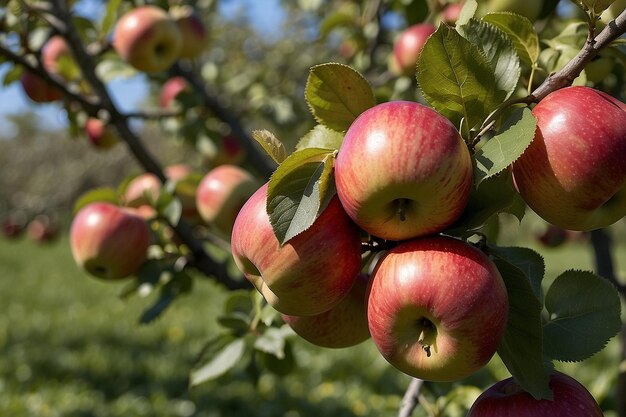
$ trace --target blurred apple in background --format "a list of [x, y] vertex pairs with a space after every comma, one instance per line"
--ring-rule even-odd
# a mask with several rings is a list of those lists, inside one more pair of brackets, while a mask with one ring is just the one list
[[154, 73], [166, 70], [178, 59], [182, 46], [182, 37], [179, 27], [171, 16], [164, 10], [155, 6], [148, 5], [138, 7], [125, 14], [117, 23], [113, 36], [113, 47], [123, 60], [140, 71], [148, 73]]
[[190, 92], [191, 88], [185, 78], [180, 76], [176, 76], [167, 80], [163, 85], [159, 99], [159, 104], [161, 108], [167, 108], [171, 106], [174, 102], [179, 94], [183, 92]]
[[55, 240], [58, 236], [58, 228], [54, 221], [48, 216], [44, 214], [41, 214], [34, 217], [28, 224], [26, 231], [28, 237], [32, 240], [38, 243], [47, 243]]
[[42, 48], [41, 55], [42, 65], [47, 72], [58, 75], [67, 80], [73, 79], [79, 76], [79, 70], [74, 61], [71, 50], [64, 38], [58, 34], [50, 38]]
[[200, 55], [204, 50], [207, 44], [208, 36], [204, 23], [200, 17], [191, 6], [187, 5], [171, 7], [169, 13], [172, 15], [178, 26], [182, 36], [182, 46], [179, 54], [180, 58], [194, 58]]
[[6, 215], [3, 219], [1, 225], [1, 229], [2, 233], [6, 238], [10, 239], [14, 239], [18, 237], [22, 234], [25, 229], [27, 222], [27, 218], [24, 212], [20, 211], [15, 211]]
[[89, 118], [85, 125], [85, 131], [90, 142], [96, 149], [109, 149], [116, 145], [119, 141], [119, 139], [112, 127], [108, 126], [102, 121], [96, 118]]
[[25, 93], [33, 102], [42, 103], [52, 102], [62, 98], [62, 94], [60, 90], [37, 75], [29, 71], [25, 71], [20, 80], [20, 82]]
[[409, 27], [402, 32], [394, 43], [394, 51], [395, 61], [400, 72], [405, 75], [412, 75], [416, 72], [416, 67], [420, 53], [429, 36], [436, 31], [435, 26], [429, 23], [420, 23]]

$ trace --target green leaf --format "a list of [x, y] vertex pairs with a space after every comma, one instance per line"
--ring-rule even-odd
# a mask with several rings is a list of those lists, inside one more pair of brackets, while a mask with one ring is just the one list
[[496, 88], [505, 93], [504, 100], [508, 99], [515, 90], [519, 81], [521, 70], [519, 58], [508, 36], [501, 30], [495, 26], [480, 20], [472, 19], [465, 24], [461, 26], [457, 23], [456, 27], [460, 34], [469, 41], [481, 47], [487, 59], [493, 66], [495, 73]]
[[483, 17], [482, 20], [496, 26], [506, 33], [510, 38], [521, 60], [529, 66], [533, 66], [537, 62], [540, 50], [538, 36], [531, 21], [527, 18], [523, 16], [508, 12], [500, 12], [498, 13], [490, 13]]
[[182, 202], [177, 198], [173, 198], [165, 204], [159, 204], [158, 209], [159, 214], [168, 221], [169, 224], [174, 226], [177, 225], [181, 218], [182, 214]]
[[313, 115], [318, 122], [334, 130], [341, 132], [347, 130], [354, 120], [364, 111], [376, 105], [376, 101], [371, 87], [365, 78], [357, 71], [346, 65], [335, 63], [328, 63], [312, 67], [309, 74], [305, 90], [305, 97]]
[[275, 355], [269, 353], [257, 351], [256, 357], [257, 361], [262, 368], [276, 375], [281, 376], [287, 375], [293, 371], [296, 365], [296, 361], [291, 344], [288, 339], [286, 340], [284, 346], [282, 358], [279, 358]]
[[253, 138], [258, 142], [265, 151], [275, 162], [279, 164], [283, 162], [287, 156], [287, 153], [284, 144], [271, 132], [267, 130], [256, 130], [252, 132]]
[[476, 166], [475, 173], [475, 182], [478, 186], [483, 180], [501, 172], [509, 166], [520, 157], [533, 140], [536, 129], [536, 120], [530, 109], [525, 107], [516, 110], [504, 124], [500, 133], [489, 140], [475, 153]]
[[341, 11], [333, 13], [325, 17], [321, 22], [319, 26], [319, 35], [321, 39], [325, 39], [329, 35], [331, 31], [337, 28], [344, 26], [352, 26], [356, 24], [356, 16], [359, 10], [351, 10], [349, 11]]
[[465, 417], [470, 408], [477, 398], [483, 391], [475, 386], [463, 385], [452, 388], [445, 396], [439, 396], [436, 401], [438, 413], [437, 415], [449, 417]]
[[6, 86], [14, 82], [18, 81], [21, 77], [24, 71], [22, 67], [18, 65], [14, 65], [4, 74], [3, 83], [2, 81], [3, 86]]
[[529, 280], [535, 295], [538, 301], [543, 304], [542, 287], [542, 283], [545, 273], [545, 262], [543, 258], [540, 254], [529, 248], [521, 247], [500, 247], [490, 245], [490, 251], [495, 254], [500, 258], [512, 264], [521, 270]]
[[312, 148], [307, 148], [293, 153], [279, 166], [270, 179], [268, 187], [267, 210], [274, 232], [281, 245], [300, 233], [306, 230], [312, 225], [335, 192], [334, 187], [333, 169], [335, 150]]
[[247, 315], [251, 314], [254, 308], [251, 291], [247, 290], [239, 290], [230, 292], [227, 299], [224, 304], [224, 313], [227, 314], [238, 312], [243, 313]]
[[609, 282], [591, 272], [568, 270], [555, 279], [547, 292], [545, 301], [549, 316], [549, 321], [544, 326], [544, 352], [550, 358], [561, 361], [580, 361], [588, 358], [603, 349], [607, 342], [618, 333], [621, 327], [620, 313], [621, 309], [619, 296], [614, 286]]
[[301, 138], [296, 146], [297, 150], [308, 148], [321, 148], [338, 150], [343, 142], [344, 135], [341, 133], [328, 128], [322, 125], [316, 125], [314, 128]]
[[279, 359], [285, 358], [285, 345], [287, 338], [291, 337], [295, 334], [288, 325], [285, 324], [279, 328], [273, 327], [268, 328], [262, 335], [255, 340], [254, 346], [256, 350], [274, 355]]
[[[503, 101], [505, 93], [497, 91], [495, 75], [491, 65], [480, 48], [464, 38], [452, 28], [446, 25], [440, 25], [436, 32], [431, 35], [421, 51], [417, 66], [417, 80], [424, 96], [430, 105], [450, 120], [458, 127], [464, 119], [464, 125], [471, 128], [480, 122], [495, 108]], [[462, 132], [464, 137], [468, 137], [468, 131]]]
[[525, 391], [529, 392], [535, 399], [552, 399], [552, 393], [549, 387], [549, 375], [543, 361], [542, 346], [542, 329], [541, 316], [542, 306], [536, 297], [529, 280], [521, 270], [511, 263], [501, 258], [495, 258], [494, 261], [504, 280], [509, 298], [509, 316], [506, 330], [497, 352], [511, 374]]
[[117, 11], [121, 3], [121, 0], [111, 0], [107, 2], [106, 10], [102, 19], [100, 33], [104, 39], [112, 28], [117, 19]]
[[250, 317], [240, 312], [236, 312], [226, 315], [219, 316], [217, 320], [220, 325], [233, 331], [237, 334], [244, 334], [250, 330]]
[[462, 26], [469, 22], [474, 16], [478, 8], [478, 4], [476, 0], [468, 0], [464, 2], [459, 18], [455, 21], [457, 26]]
[[[235, 339], [232, 340], [216, 352], [207, 363], [198, 368], [193, 370], [190, 375], [190, 386], [195, 386], [207, 381], [215, 379], [224, 374], [234, 367], [239, 362], [243, 355], [245, 348], [245, 343], [244, 339]], [[218, 345], [222, 343], [216, 342]]]
[[92, 189], [81, 195], [75, 203], [73, 209], [73, 213], [74, 215], [81, 209], [89, 204], [97, 202], [106, 202], [111, 203], [116, 205], [119, 204], [117, 192], [113, 188], [107, 187], [102, 187], [100, 188]]

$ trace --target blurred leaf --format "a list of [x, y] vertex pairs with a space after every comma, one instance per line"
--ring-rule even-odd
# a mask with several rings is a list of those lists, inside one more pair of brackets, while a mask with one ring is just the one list
[[531, 21], [526, 17], [516, 14], [508, 12], [500, 12], [498, 13], [490, 13], [483, 17], [482, 20], [496, 26], [506, 33], [510, 38], [521, 60], [529, 66], [533, 66], [537, 62], [540, 50], [538, 36]]
[[176, 297], [178, 295], [175, 293], [167, 291], [161, 293], [158, 299], [148, 308], [144, 310], [140, 317], [139, 322], [141, 324], [147, 324], [153, 321], [157, 318], [169, 307]]
[[476, 0], [468, 0], [464, 2], [464, 3], [460, 13], [459, 17], [456, 22], [456, 26], [462, 26], [469, 22], [474, 16], [478, 8], [478, 4]]
[[275, 162], [279, 164], [283, 162], [287, 156], [287, 153], [284, 145], [274, 134], [267, 130], [256, 130], [252, 132], [253, 138], [258, 142], [265, 151]]
[[529, 248], [523, 247], [506, 247], [490, 246], [490, 251], [518, 268], [523, 272], [528, 279], [532, 287], [538, 302], [543, 304], [542, 287], [542, 283], [545, 273], [545, 263], [543, 258], [540, 254]]
[[496, 88], [505, 93], [504, 100], [508, 99], [515, 90], [517, 86], [521, 72], [520, 61], [509, 37], [497, 27], [483, 21], [473, 19], [461, 26], [457, 23], [456, 28], [463, 37], [474, 44], [479, 45], [485, 54], [487, 59], [493, 66], [495, 73]]
[[445, 396], [441, 396], [437, 398], [437, 409], [440, 415], [448, 417], [465, 417], [474, 402], [483, 391], [477, 387], [464, 385], [455, 387], [448, 392]]
[[256, 352], [256, 357], [259, 364], [262, 368], [278, 376], [286, 376], [294, 370], [296, 366], [296, 360], [293, 351], [292, 345], [289, 340], [285, 340], [283, 351], [284, 355], [280, 358], [273, 354], [261, 351]]
[[[319, 35], [321, 39], [325, 39], [329, 34], [333, 30], [340, 27], [346, 26], [350, 26], [355, 25], [356, 21], [356, 17], [355, 13], [351, 13], [346, 11], [338, 11], [327, 16], [323, 18], [319, 26]], [[353, 9], [351, 7], [351, 12]]]
[[256, 350], [276, 356], [279, 360], [285, 358], [285, 351], [286, 339], [293, 336], [295, 334], [287, 324], [286, 324], [279, 328], [273, 327], [268, 328], [262, 335], [255, 340], [254, 347]]
[[478, 186], [484, 180], [501, 172], [509, 166], [519, 158], [530, 144], [534, 138], [536, 129], [536, 120], [529, 108], [525, 107], [515, 111], [503, 126], [500, 133], [493, 137], [477, 150], [474, 156], [476, 161], [475, 178], [475, 182]]
[[254, 308], [252, 297], [252, 291], [257, 292], [254, 290], [237, 290], [229, 293], [229, 295], [224, 304], [224, 313], [227, 314], [238, 312], [248, 315], [253, 312]]
[[111, 30], [117, 19], [117, 11], [121, 3], [121, 0], [109, 0], [107, 4], [105, 12], [101, 22], [100, 29], [101, 37], [105, 38]]
[[108, 187], [103, 187], [90, 190], [85, 193], [81, 195], [75, 203], [73, 209], [73, 215], [77, 214], [79, 210], [88, 205], [97, 202], [106, 202], [117, 205], [119, 204], [118, 197], [116, 190], [112, 188]]
[[210, 359], [205, 364], [198, 368], [193, 370], [190, 375], [190, 386], [195, 386], [207, 381], [215, 379], [229, 371], [239, 362], [243, 355], [245, 348], [245, 343], [244, 339], [233, 339], [228, 337], [224, 337], [214, 343], [218, 349], [212, 348], [216, 353], [206, 352], [205, 355], [210, 355]]
[[217, 320], [220, 325], [234, 331], [237, 334], [242, 335], [250, 330], [250, 317], [244, 313], [238, 312], [233, 312], [226, 315], [219, 316]]
[[300, 139], [296, 146], [297, 150], [308, 148], [321, 148], [338, 150], [342, 144], [344, 135], [341, 133], [321, 125], [316, 125], [315, 127]]
[[364, 77], [357, 71], [346, 65], [334, 63], [328, 63], [315, 66], [311, 68], [305, 89], [305, 97], [311, 111], [318, 123], [340, 132], [347, 130], [354, 120], [364, 111], [374, 106], [376, 102], [372, 88]]
[[501, 258], [496, 258], [494, 261], [506, 285], [509, 298], [509, 314], [507, 326], [504, 336], [497, 350], [498, 354], [511, 374], [525, 391], [529, 392], [535, 399], [552, 399], [552, 393], [548, 384], [550, 378], [543, 362], [542, 345], [542, 328], [541, 317], [542, 305], [537, 299], [529, 280], [518, 267]]
[[24, 71], [22, 67], [18, 65], [13, 65], [4, 75], [3, 82], [3, 86], [6, 86], [14, 82], [18, 81], [21, 77]]
[[547, 292], [545, 301], [549, 316], [549, 321], [544, 326], [544, 351], [546, 355], [553, 359], [561, 361], [583, 361], [603, 349], [607, 342], [618, 333], [621, 328], [620, 312], [621, 308], [619, 296], [614, 286], [609, 282], [591, 272], [583, 271], [567, 270], [556, 279]]
[[[505, 93], [496, 90], [496, 81], [494, 71], [481, 49], [477, 46], [464, 38], [452, 28], [446, 25], [440, 25], [436, 32], [431, 35], [421, 51], [417, 66], [417, 78], [421, 91], [430, 105], [450, 120], [457, 126], [464, 120], [467, 127], [471, 128], [480, 122], [503, 101]], [[464, 137], [468, 137], [468, 132], [462, 132]]]
[[334, 187], [333, 168], [335, 151], [326, 149], [308, 148], [293, 153], [279, 166], [270, 179], [268, 188], [267, 211], [275, 234], [281, 246], [300, 233], [308, 229], [314, 222], [335, 192]]

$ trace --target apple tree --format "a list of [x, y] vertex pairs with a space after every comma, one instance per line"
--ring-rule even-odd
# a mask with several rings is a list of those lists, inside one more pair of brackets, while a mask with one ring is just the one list
[[[620, 295], [626, 291], [613, 272], [607, 229], [626, 216], [626, 94], [624, 79], [626, 16], [623, 1], [409, 1], [303, 1], [282, 6], [302, 16], [281, 56], [243, 30], [221, 33], [202, 18], [216, 15], [214, 1], [199, 2], [195, 10], [178, 2], [108, 2], [100, 20], [78, 16], [69, 2], [12, 0], [2, 9], [0, 54], [11, 66], [4, 83], [19, 82], [33, 102], [64, 101], [71, 133], [85, 132], [94, 146], [104, 149], [123, 143], [145, 171], [113, 188], [91, 190], [76, 201], [71, 232], [72, 251], [78, 265], [97, 278], [127, 280], [123, 295], [154, 293], [156, 299], [139, 320], [149, 323], [192, 287], [198, 276], [214, 279], [233, 291], [219, 320], [225, 330], [211, 339], [190, 376], [191, 386], [216, 378], [243, 364], [260, 372], [288, 373], [295, 365], [291, 346], [294, 334], [324, 348], [343, 348], [370, 342], [391, 365], [412, 378], [398, 414], [408, 417], [420, 402], [427, 415], [443, 415], [448, 393], [437, 393], [436, 383], [463, 383], [497, 355], [511, 377], [458, 403], [470, 416], [543, 415], [602, 416], [602, 408], [584, 386], [556, 368], [555, 363], [584, 361], [599, 352], [622, 328]], [[598, 271], [564, 270], [556, 279], [546, 283], [544, 258], [532, 248], [502, 244], [498, 228], [503, 218], [521, 220], [531, 210], [555, 231], [591, 232]], [[208, 161], [208, 172], [197, 173], [182, 165], [164, 166], [147, 150], [132, 123], [133, 119], [156, 120], [162, 130], [189, 144]], [[139, 71], [157, 88], [159, 107], [130, 114], [119, 111], [106, 86], [113, 77]], [[314, 21], [315, 42], [301, 29]], [[421, 393], [426, 388], [435, 394], [432, 402]]]

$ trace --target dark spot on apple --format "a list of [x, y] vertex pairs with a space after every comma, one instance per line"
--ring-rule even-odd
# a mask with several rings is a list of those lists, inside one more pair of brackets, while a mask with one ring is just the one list
[[394, 199], [393, 204], [394, 204], [396, 209], [396, 213], [402, 223], [406, 220], [406, 213], [407, 207], [410, 203], [410, 200], [405, 198], [400, 198], [395, 200]]

